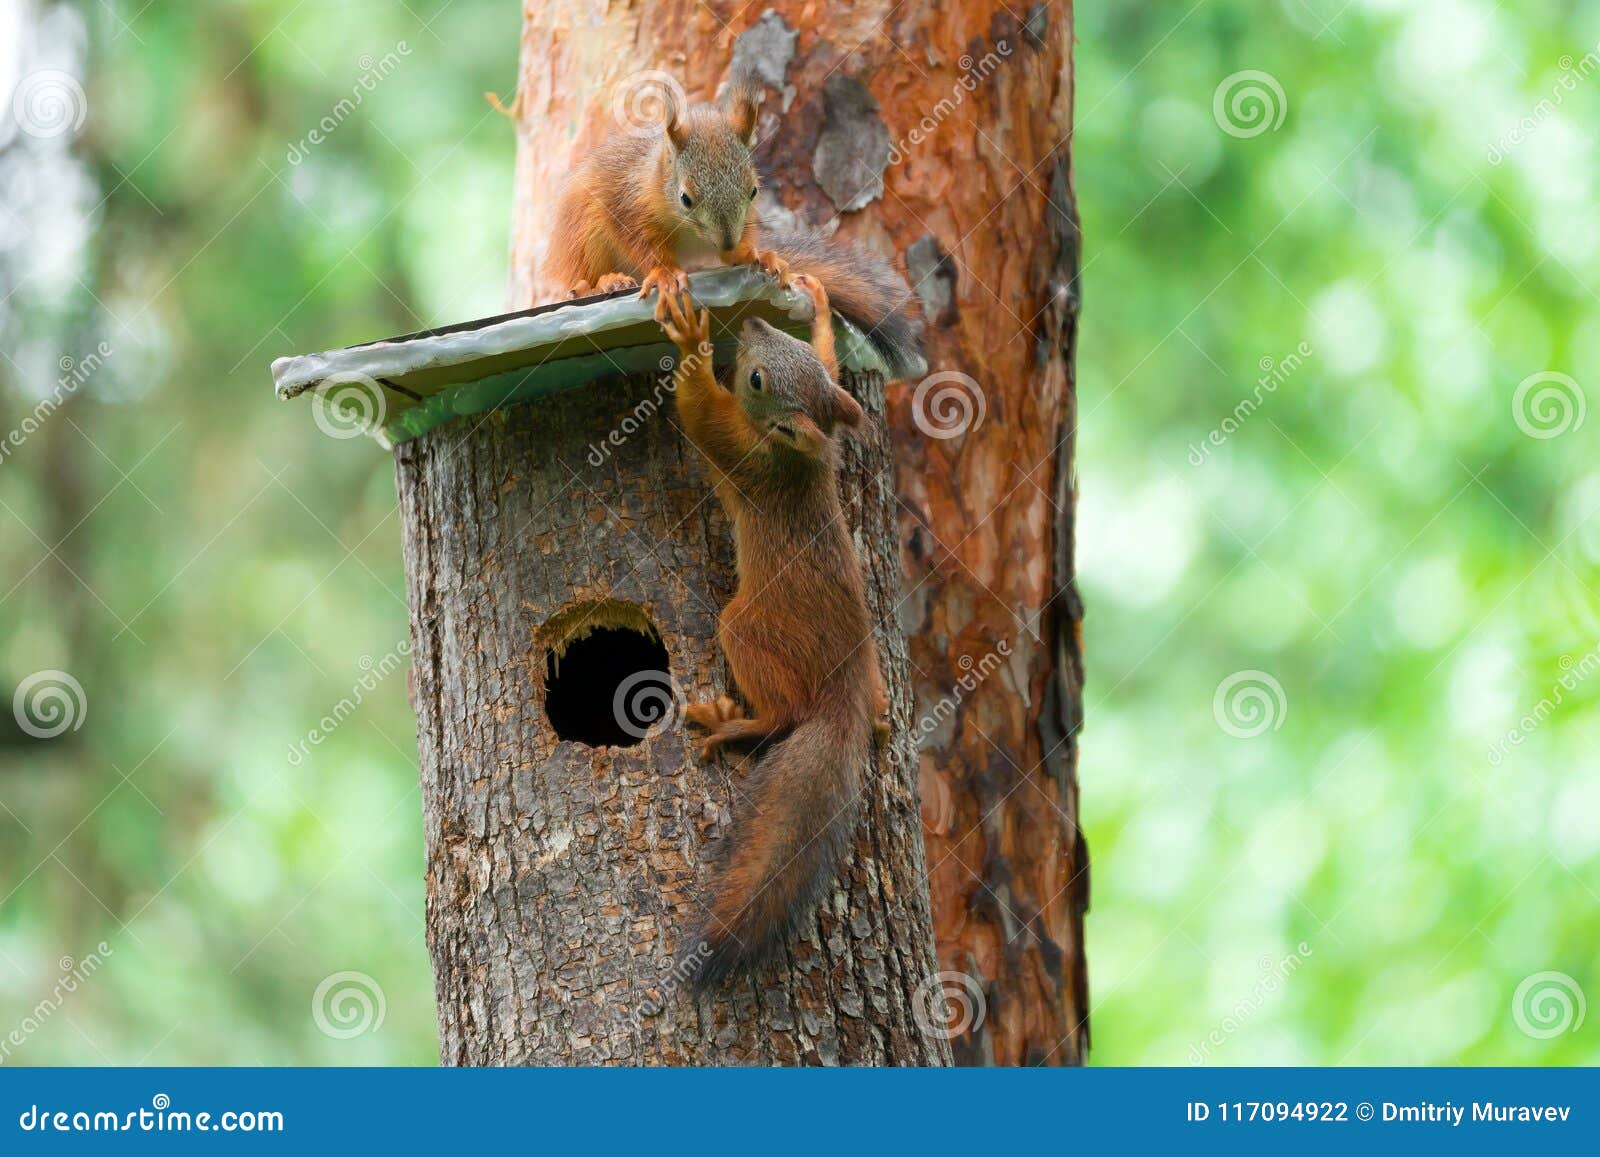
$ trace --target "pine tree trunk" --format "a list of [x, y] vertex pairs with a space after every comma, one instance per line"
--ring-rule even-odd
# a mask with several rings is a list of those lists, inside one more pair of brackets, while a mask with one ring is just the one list
[[920, 789], [938, 957], [956, 1005], [954, 1055], [958, 1063], [1082, 1063], [1088, 1042], [1083, 920], [1088, 901], [1088, 857], [1077, 825], [1076, 738], [1082, 707], [1081, 608], [1073, 581], [1074, 348], [1078, 307], [1079, 237], [1070, 163], [1072, 9], [1069, 1], [1023, 8], [992, 0], [862, 0], [849, 6], [782, 0], [767, 5], [679, 0], [598, 8], [565, 0], [528, 0], [515, 117], [519, 135], [512, 305], [546, 299], [558, 289], [539, 280], [558, 184], [573, 159], [616, 125], [616, 114], [647, 98], [656, 69], [675, 76], [695, 99], [710, 99], [735, 52], [757, 64], [768, 86], [759, 132], [763, 214], [828, 229], [892, 258], [911, 275], [929, 320], [931, 379], [891, 386], [887, 406], [895, 460], [903, 589], [891, 610], [909, 641]]

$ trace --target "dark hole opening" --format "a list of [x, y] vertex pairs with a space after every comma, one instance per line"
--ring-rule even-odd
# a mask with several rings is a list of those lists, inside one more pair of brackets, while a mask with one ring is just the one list
[[667, 650], [656, 636], [628, 628], [602, 627], [568, 643], [559, 657], [555, 648], [546, 650], [545, 710], [558, 737], [594, 746], [634, 746], [656, 730], [670, 723], [676, 713], [676, 690], [671, 678]]

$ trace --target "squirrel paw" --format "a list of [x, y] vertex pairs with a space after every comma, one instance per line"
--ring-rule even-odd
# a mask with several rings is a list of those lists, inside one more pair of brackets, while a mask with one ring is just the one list
[[742, 709], [728, 696], [724, 695], [713, 701], [689, 705], [684, 712], [686, 720], [691, 724], [711, 730], [717, 729], [721, 724], [746, 717]]
[[686, 355], [708, 347], [710, 340], [710, 322], [708, 310], [695, 311], [693, 300], [685, 289], [660, 293], [654, 312], [654, 317], [670, 340]]
[[875, 713], [874, 732], [874, 740], [878, 746], [885, 746], [890, 738], [891, 726], [889, 715], [890, 705], [886, 688], [880, 671], [875, 670], [873, 676], [873, 700]]
[[794, 274], [789, 283], [790, 287], [803, 293], [812, 301], [817, 318], [826, 316], [830, 308], [828, 296], [823, 286], [816, 278], [809, 274]]
[[789, 273], [788, 263], [773, 250], [757, 251], [755, 264], [768, 274], [776, 278], [782, 287], [789, 288], [792, 283]]
[[639, 298], [646, 298], [652, 290], [659, 290], [664, 294], [669, 290], [680, 292], [686, 292], [688, 288], [688, 275], [683, 269], [663, 266], [656, 266], [651, 269], [639, 285]]
[[573, 285], [567, 292], [567, 298], [571, 300], [591, 296], [595, 291], [593, 284], [586, 280], [581, 280]]
[[614, 272], [602, 276], [596, 284], [595, 288], [598, 293], [609, 293], [638, 287], [639, 283], [637, 279], [629, 275], [618, 272]]
[[778, 730], [766, 721], [750, 717], [729, 697], [721, 696], [716, 701], [691, 705], [685, 709], [685, 718], [689, 723], [706, 729], [708, 733], [700, 742], [699, 753], [702, 759], [708, 759], [726, 744], [758, 744], [771, 738]]

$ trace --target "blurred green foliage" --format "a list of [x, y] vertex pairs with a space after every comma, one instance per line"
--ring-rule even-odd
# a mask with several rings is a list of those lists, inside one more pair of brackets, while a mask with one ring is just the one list
[[[1600, 1024], [1544, 1038], [1521, 1031], [1512, 1004], [1527, 977], [1553, 970], [1600, 999], [1600, 597], [1600, 421], [1577, 425], [1579, 396], [1515, 395], [1530, 374], [1564, 372], [1600, 404], [1600, 215], [1595, 214], [1600, 75], [1599, 4], [1284, 0], [1280, 3], [1079, 4], [1077, 174], [1088, 256], [1079, 378], [1080, 570], [1089, 613], [1082, 801], [1096, 884], [1088, 936], [1096, 1063], [1593, 1063], [1600, 1059]], [[1535, 1033], [1560, 1023], [1563, 981], [1548, 978], [1525, 987], [1518, 1007]], [[1223, 694], [1224, 730], [1214, 712], [1219, 686], [1239, 671], [1265, 672], [1265, 717]], [[1241, 85], [1267, 94], [1265, 120], [1231, 99]], [[1528, 714], [1543, 717], [1519, 746], [1495, 745]]]
[[[1592, 400], [1600, 358], [1600, 216], [1594, 212], [1600, 73], [1581, 70], [1600, 42], [1600, 3], [1202, 0], [1198, 5], [1078, 4], [1076, 172], [1087, 250], [1080, 368], [1081, 580], [1090, 611], [1082, 802], [1096, 878], [1089, 937], [1096, 1063], [1594, 1063], [1597, 1024], [1547, 1037], [1524, 1032], [1512, 1002], [1526, 978], [1555, 971], [1599, 997], [1600, 677], [1578, 678], [1600, 641], [1597, 421], [1542, 439], [1516, 421], [1517, 386], [1537, 372], [1567, 373]], [[88, 114], [78, 139], [0, 138], [0, 427], [15, 429], [57, 380], [59, 359], [112, 351], [0, 469], [0, 684], [59, 668], [82, 684], [81, 728], [44, 743], [0, 732], [0, 1035], [34, 1022], [4, 1063], [432, 1063], [438, 1057], [422, 921], [421, 836], [413, 725], [401, 674], [375, 679], [406, 636], [391, 463], [368, 442], [337, 442], [269, 393], [270, 359], [497, 311], [503, 304], [513, 153], [512, 129], [481, 97], [515, 86], [517, 9], [501, 0], [298, 5], [279, 0], [35, 7], [21, 70], [79, 65]], [[1259, 132], [1218, 87], [1247, 69], [1283, 118]], [[57, 1003], [61, 979], [103, 954], [93, 976]], [[1524, 991], [1521, 1023], [1536, 1029], [1551, 1007]], [[1494, 746], [1528, 714], [1543, 716], [1519, 746]], [[348, 972], [371, 978], [343, 1002], [328, 993]], [[1216, 694], [1246, 671], [1245, 699]]]

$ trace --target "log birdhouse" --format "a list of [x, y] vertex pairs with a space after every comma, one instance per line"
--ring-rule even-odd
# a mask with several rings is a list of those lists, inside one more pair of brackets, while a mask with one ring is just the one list
[[[947, 1063], [927, 901], [904, 641], [895, 623], [900, 566], [881, 362], [840, 319], [842, 378], [873, 418], [860, 442], [848, 445], [839, 483], [862, 563], [891, 699], [892, 736], [867, 777], [867, 815], [841, 876], [803, 931], [766, 966], [697, 997], [670, 967], [680, 931], [699, 911], [706, 863], [741, 801], [741, 757], [698, 758], [681, 708], [731, 691], [716, 637], [718, 614], [736, 588], [731, 532], [698, 455], [677, 427], [669, 374], [676, 354], [652, 317], [653, 303], [627, 293], [540, 308], [273, 363], [279, 397], [313, 396], [319, 426], [338, 437], [365, 430], [394, 452], [403, 533], [426, 840], [426, 913], [445, 1063]], [[694, 274], [691, 293], [712, 314], [717, 363], [730, 359], [738, 324], [752, 313], [804, 338], [811, 304], [750, 267]]]

